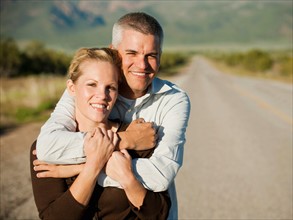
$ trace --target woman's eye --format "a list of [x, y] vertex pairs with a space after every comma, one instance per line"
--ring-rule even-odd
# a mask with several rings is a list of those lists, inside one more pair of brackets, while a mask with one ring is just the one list
[[87, 86], [94, 87], [97, 85], [94, 83], [88, 83]]
[[127, 52], [126, 55], [135, 55], [135, 52], [129, 51], [131, 52]]

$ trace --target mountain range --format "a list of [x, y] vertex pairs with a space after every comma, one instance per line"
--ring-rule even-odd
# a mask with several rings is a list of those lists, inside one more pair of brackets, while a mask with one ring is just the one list
[[292, 20], [293, 0], [287, 0], [263, 1], [253, 0], [190, 0], [176, 1], [172, 0], [150, 1], [109, 1], [77, 0], [73, 1], [53, 0], [1, 0], [1, 22], [0, 37], [12, 37], [22, 45], [31, 40], [37, 40], [43, 42], [50, 47], [71, 51], [83, 46], [108, 46], [111, 40], [111, 29], [115, 21], [125, 13], [133, 11], [143, 11], [157, 18], [164, 28], [165, 34], [164, 45], [168, 48], [187, 48], [204, 46], [229, 45], [286, 45], [292, 48]]

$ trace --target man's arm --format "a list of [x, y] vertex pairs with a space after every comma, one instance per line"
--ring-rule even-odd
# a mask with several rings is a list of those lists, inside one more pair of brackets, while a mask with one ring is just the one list
[[38, 137], [37, 142], [37, 156], [39, 160], [44, 161], [49, 163], [66, 164], [74, 164], [81, 163], [85, 162], [85, 157], [83, 147], [85, 132], [76, 132], [76, 124], [74, 114], [75, 116], [74, 100], [69, 94], [66, 89], [56, 106], [48, 121], [42, 126], [41, 131]]
[[[184, 93], [180, 93], [173, 97], [174, 100], [164, 107], [164, 119], [160, 125], [158, 132], [159, 139], [158, 144], [152, 157], [148, 159], [139, 158], [133, 160], [133, 169], [137, 177], [146, 188], [153, 191], [165, 191], [173, 180], [182, 164], [183, 156], [183, 148], [185, 141], [185, 134], [190, 112], [190, 104], [188, 96]], [[38, 139], [38, 147], [43, 150], [43, 159], [52, 163], [64, 163], [71, 164], [84, 162], [83, 141], [84, 134], [75, 132], [71, 132], [67, 130], [75, 131], [74, 110], [74, 101], [66, 91], [56, 107], [51, 117], [42, 128], [41, 133]], [[119, 187], [119, 184], [101, 172], [99, 176], [99, 184], [104, 187], [109, 186], [114, 186]], [[38, 159], [41, 159], [38, 154]]]
[[[85, 162], [85, 157], [83, 148], [84, 142], [84, 137], [86, 133], [80, 132], [76, 132], [75, 111], [74, 99], [69, 94], [66, 89], [49, 119], [42, 127], [37, 140], [37, 156], [39, 160], [49, 163], [60, 164], [77, 164]], [[126, 131], [119, 132], [120, 140], [118, 148], [121, 149], [130, 149], [143, 150], [153, 148], [156, 141], [156, 136], [155, 131], [152, 127], [152, 123], [147, 123], [142, 119], [138, 119], [130, 124]]]
[[[164, 106], [164, 110], [162, 112], [162, 116], [163, 120], [159, 127], [157, 135], [158, 135], [158, 144], [153, 154], [149, 159], [145, 158], [141, 158], [133, 159], [133, 170], [138, 180], [143, 184], [145, 188], [155, 192], [165, 191], [173, 181], [177, 173], [183, 162], [183, 155], [185, 140], [185, 134], [188, 123], [190, 112], [190, 102], [187, 94], [182, 92], [178, 94], [173, 94], [173, 99]], [[112, 179], [103, 174], [98, 177], [99, 185], [110, 186], [114, 186], [119, 187], [112, 180]]]
[[164, 119], [158, 130], [158, 135], [159, 137], [158, 144], [152, 156], [148, 159], [141, 158], [133, 160], [133, 167], [138, 179], [146, 188], [156, 192], [167, 190], [171, 182], [173, 181], [183, 162], [184, 145], [186, 140], [185, 137], [185, 133], [187, 128], [190, 112], [190, 102], [188, 97], [184, 92], [179, 96], [175, 98], [178, 100], [171, 105], [165, 105], [164, 115]]

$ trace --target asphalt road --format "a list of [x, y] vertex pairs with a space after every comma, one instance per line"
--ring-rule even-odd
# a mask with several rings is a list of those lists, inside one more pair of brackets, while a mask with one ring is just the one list
[[185, 146], [184, 163], [176, 179], [177, 192], [179, 201], [179, 219], [185, 219], [263, 219], [277, 220], [292, 219], [292, 127], [293, 123], [292, 114], [292, 85], [279, 83], [263, 80], [232, 76], [220, 72], [214, 68], [203, 58], [196, 58], [183, 76], [178, 82], [190, 95], [192, 106], [191, 116], [187, 134], [187, 142]]
[[[203, 58], [195, 58], [190, 66], [180, 75], [173, 80], [189, 93], [192, 105], [191, 116], [187, 133], [187, 142], [185, 146], [184, 163], [176, 179], [180, 219], [194, 219], [209, 220], [213, 219], [278, 220], [292, 219], [292, 85], [278, 83], [255, 79], [241, 78], [221, 73], [215, 69]], [[29, 220], [38, 219], [36, 209], [32, 195], [29, 170], [29, 162], [28, 158], [30, 145], [37, 136], [41, 123], [35, 123], [26, 125], [10, 131], [1, 136], [1, 167], [1, 208], [0, 219], [25, 219]]]

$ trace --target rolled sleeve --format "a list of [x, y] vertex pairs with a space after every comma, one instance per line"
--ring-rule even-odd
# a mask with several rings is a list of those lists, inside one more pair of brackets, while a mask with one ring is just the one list
[[56, 107], [47, 122], [42, 126], [41, 131], [37, 139], [37, 155], [38, 159], [49, 163], [66, 164], [74, 164], [81, 163], [85, 162], [85, 156], [83, 148], [84, 140], [86, 133], [82, 132], [76, 132], [76, 124], [74, 114], [75, 114], [74, 99], [65, 91], [56, 106]]
[[190, 105], [188, 96], [184, 93], [175, 96], [173, 101], [166, 104], [162, 113], [163, 119], [159, 126], [158, 135], [159, 137], [158, 144], [152, 156], [148, 159], [139, 158], [134, 160], [134, 171], [137, 175], [138, 178], [146, 188], [156, 192], [165, 191], [174, 180], [175, 177], [183, 163], [183, 157], [185, 140], [185, 134], [188, 122], [190, 111]]

